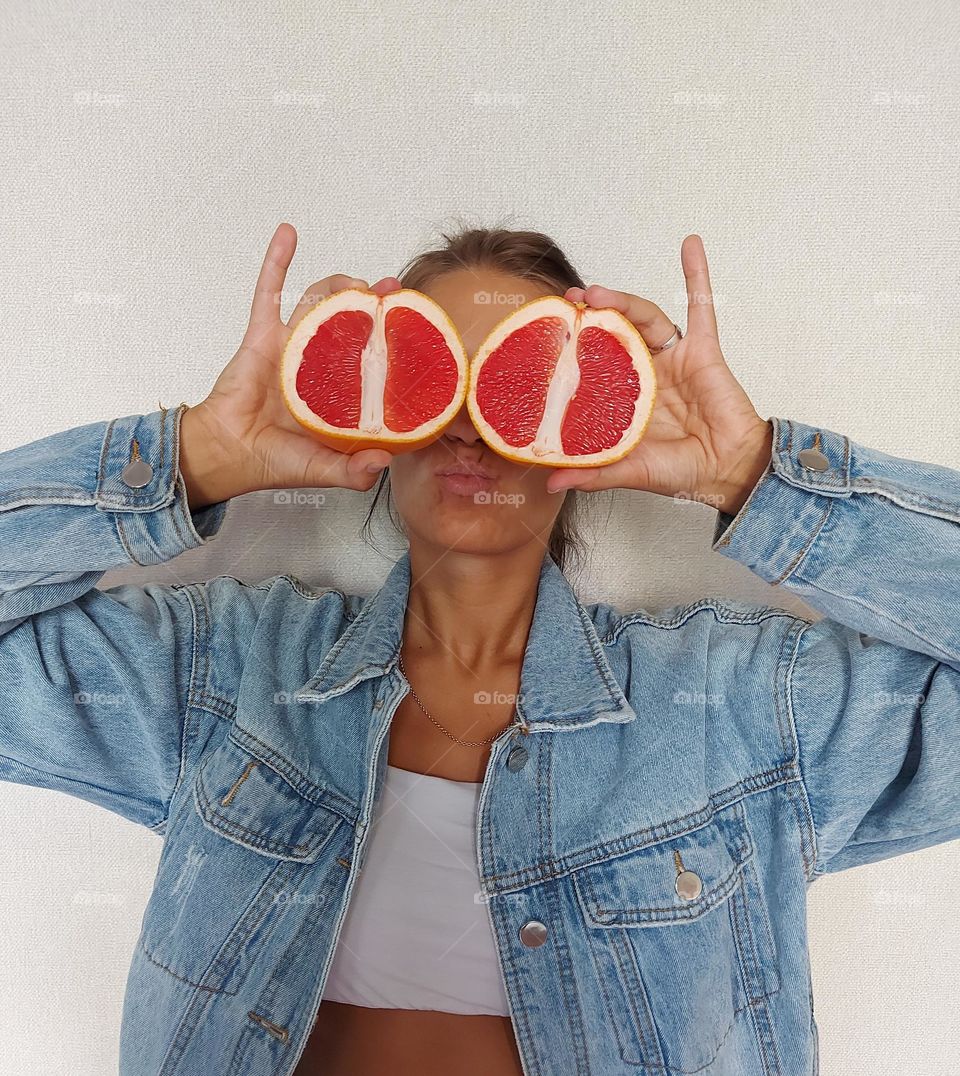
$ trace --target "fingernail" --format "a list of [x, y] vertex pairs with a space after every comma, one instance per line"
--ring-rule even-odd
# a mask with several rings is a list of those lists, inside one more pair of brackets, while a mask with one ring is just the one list
[[371, 474], [376, 474], [385, 469], [385, 465], [375, 464], [371, 464], [366, 467], [367, 472]]

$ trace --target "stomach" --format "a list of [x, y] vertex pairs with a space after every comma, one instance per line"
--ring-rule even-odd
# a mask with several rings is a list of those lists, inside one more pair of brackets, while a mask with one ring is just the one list
[[427, 1010], [381, 1009], [322, 1001], [314, 1027], [295, 1072], [298, 1076], [405, 1076], [522, 1076], [522, 1067], [510, 1018], [492, 1015], [467, 1015]]

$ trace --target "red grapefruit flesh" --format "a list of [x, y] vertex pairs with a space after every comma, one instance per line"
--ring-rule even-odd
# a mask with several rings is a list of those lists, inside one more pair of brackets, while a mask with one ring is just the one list
[[328, 297], [307, 312], [295, 328], [284, 350], [280, 372], [282, 397], [294, 418], [324, 443], [340, 452], [352, 453], [368, 448], [383, 448], [394, 453], [418, 449], [438, 437], [463, 406], [468, 382], [468, 361], [460, 335], [442, 308], [423, 293], [406, 288], [384, 296], [362, 289], [347, 289]]
[[489, 447], [510, 460], [553, 467], [592, 467], [606, 465], [628, 454], [640, 442], [652, 412], [656, 391], [655, 374], [650, 354], [638, 330], [619, 311], [570, 302], [558, 296], [548, 296], [526, 303], [501, 321], [484, 340], [471, 363], [467, 403], [474, 424]]

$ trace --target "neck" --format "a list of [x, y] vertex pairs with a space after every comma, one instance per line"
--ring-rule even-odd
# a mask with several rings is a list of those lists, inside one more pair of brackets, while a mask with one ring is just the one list
[[410, 546], [411, 583], [404, 626], [404, 654], [441, 652], [470, 669], [505, 661], [521, 663], [534, 613], [540, 571], [544, 550], [537, 542], [506, 553], [488, 556], [446, 550], [439, 555], [432, 550]]

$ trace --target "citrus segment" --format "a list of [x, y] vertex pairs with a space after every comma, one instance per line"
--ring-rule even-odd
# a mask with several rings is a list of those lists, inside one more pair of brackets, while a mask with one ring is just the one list
[[410, 432], [440, 413], [457, 393], [461, 371], [443, 332], [416, 310], [406, 307], [395, 307], [387, 311], [385, 329], [387, 356], [387, 371], [383, 396], [383, 420], [389, 429], [400, 432]]
[[346, 453], [377, 446], [396, 453], [419, 448], [437, 438], [462, 407], [467, 389], [468, 361], [460, 335], [438, 303], [421, 293], [407, 288], [382, 296], [365, 289], [347, 289], [328, 297], [307, 312], [293, 330], [283, 353], [280, 374], [282, 396], [293, 417], [324, 443]]
[[[566, 339], [566, 326], [561, 318], [552, 317], [540, 319], [518, 327], [490, 354], [477, 377], [476, 400], [486, 420], [507, 444], [517, 447], [530, 443], [535, 437], [546, 407], [547, 396], [558, 360]], [[524, 391], [516, 391], [521, 382]]]
[[472, 360], [467, 402], [471, 417], [482, 438], [493, 450], [512, 460], [554, 467], [602, 466], [626, 455], [640, 441], [652, 411], [656, 387], [652, 361], [639, 331], [617, 310], [591, 308], [553, 295], [529, 302], [502, 320], [486, 337]]
[[588, 327], [581, 332], [577, 346], [577, 359], [579, 370], [579, 383], [565, 410], [560, 431], [562, 450], [565, 454], [576, 456], [605, 452], [617, 446], [633, 420], [636, 402], [641, 393], [640, 378], [627, 349], [614, 334], [597, 327]]
[[359, 424], [362, 394], [361, 389], [361, 359], [373, 326], [373, 320], [366, 311], [347, 310], [338, 313], [319, 325], [303, 350], [303, 357], [296, 375], [297, 394], [310, 410], [328, 424], [339, 427], [353, 427]]

